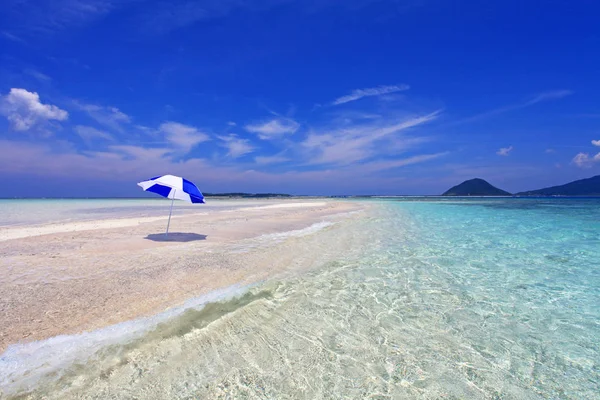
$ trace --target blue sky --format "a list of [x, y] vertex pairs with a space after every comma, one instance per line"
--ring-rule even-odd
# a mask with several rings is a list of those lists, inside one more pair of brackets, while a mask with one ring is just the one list
[[506, 190], [520, 192], [600, 174], [600, 3], [593, 1], [530, 1], [356, 0], [156, 1], [134, 0], [6, 0], [0, 18], [0, 172], [3, 181], [0, 196], [138, 196], [135, 182], [166, 173], [181, 175], [196, 182], [202, 191], [286, 192], [296, 194], [437, 194], [468, 178], [481, 177]]

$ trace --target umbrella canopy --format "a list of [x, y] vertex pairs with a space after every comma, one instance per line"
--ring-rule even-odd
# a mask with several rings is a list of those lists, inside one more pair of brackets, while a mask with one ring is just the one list
[[204, 203], [204, 197], [198, 188], [190, 181], [181, 177], [170, 175], [164, 175], [162, 176], [158, 176], [145, 181], [139, 182], [138, 185], [145, 191], [149, 191], [160, 195], [167, 198], [172, 199], [168, 222], [167, 226], [166, 235], [168, 234], [174, 199], [178, 199], [192, 203]]
[[177, 199], [193, 203], [204, 203], [204, 197], [198, 188], [190, 181], [184, 178], [172, 175], [161, 175], [142, 182], [137, 183], [143, 190], [153, 192], [170, 199]]

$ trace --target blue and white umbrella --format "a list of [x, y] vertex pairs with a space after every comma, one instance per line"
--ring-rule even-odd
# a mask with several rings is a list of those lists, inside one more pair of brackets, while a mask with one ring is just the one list
[[149, 191], [160, 195], [167, 198], [172, 199], [167, 228], [166, 235], [168, 234], [174, 199], [178, 199], [192, 203], [204, 203], [204, 197], [195, 184], [184, 178], [172, 175], [164, 175], [162, 176], [158, 176], [145, 181], [139, 182], [138, 185], [145, 191]]

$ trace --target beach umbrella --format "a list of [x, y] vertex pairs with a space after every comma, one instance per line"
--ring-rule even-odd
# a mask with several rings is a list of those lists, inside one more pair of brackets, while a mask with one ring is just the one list
[[204, 203], [204, 197], [195, 184], [184, 178], [172, 175], [161, 175], [138, 183], [138, 186], [142, 187], [143, 190], [155, 193], [167, 198], [172, 199], [166, 233], [167, 237], [173, 208], [173, 203], [175, 199], [186, 201], [192, 203]]

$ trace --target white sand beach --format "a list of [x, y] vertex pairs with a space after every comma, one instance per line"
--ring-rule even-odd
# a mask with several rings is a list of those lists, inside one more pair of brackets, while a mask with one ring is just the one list
[[[165, 239], [164, 232], [167, 216], [87, 220], [34, 226], [30, 225], [0, 228], [1, 257], [3, 266], [0, 270], [0, 296], [2, 303], [0, 318], [0, 351], [4, 351], [10, 344], [44, 339], [54, 336], [92, 330], [138, 317], [151, 315], [181, 304], [186, 300], [235, 283], [246, 284], [262, 280], [300, 264], [296, 260], [304, 257], [303, 268], [311, 264], [305, 260], [312, 254], [300, 242], [290, 246], [289, 242], [304, 237], [321, 229], [333, 229], [335, 220], [343, 220], [351, 212], [365, 207], [356, 203], [329, 201], [287, 201], [262, 201], [251, 207], [196, 212], [173, 217], [169, 237]], [[311, 243], [313, 251], [319, 244]]]

